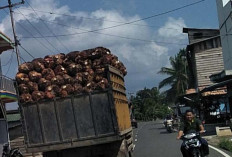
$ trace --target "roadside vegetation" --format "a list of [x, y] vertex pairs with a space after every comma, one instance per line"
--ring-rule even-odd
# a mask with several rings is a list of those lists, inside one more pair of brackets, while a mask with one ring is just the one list
[[[171, 106], [173, 106], [178, 96], [185, 94], [186, 89], [191, 86], [191, 82], [192, 82], [188, 68], [186, 53], [186, 49], [180, 49], [180, 50], [173, 58], [172, 55], [169, 59], [170, 63], [170, 67], [162, 67], [158, 73], [161, 74], [166, 75], [167, 77], [159, 83], [159, 87], [154, 87], [150, 89], [146, 88], [137, 92], [135, 96], [131, 96], [130, 100], [133, 105], [133, 112], [136, 119], [141, 120], [154, 120], [158, 118], [164, 118], [167, 114], [171, 114], [172, 112]], [[160, 93], [160, 89], [165, 87], [169, 87], [167, 89]]]
[[161, 93], [157, 87], [150, 88], [152, 89], [144, 88], [144, 89], [137, 92], [136, 95], [137, 96], [131, 96], [130, 100], [133, 105], [133, 111], [134, 115], [137, 120], [154, 120], [158, 118], [162, 118], [166, 116], [168, 114], [172, 112], [171, 108], [168, 105], [166, 101], [166, 98], [164, 93]]
[[222, 139], [219, 144], [220, 149], [221, 148], [229, 151], [232, 152], [232, 141], [229, 139]]

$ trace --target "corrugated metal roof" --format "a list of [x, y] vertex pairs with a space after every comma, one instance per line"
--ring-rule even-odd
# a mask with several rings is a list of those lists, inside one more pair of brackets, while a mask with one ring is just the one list
[[14, 49], [13, 43], [12, 42], [9, 37], [8, 37], [0, 31], [0, 53], [2, 53], [2, 52], [10, 49]]

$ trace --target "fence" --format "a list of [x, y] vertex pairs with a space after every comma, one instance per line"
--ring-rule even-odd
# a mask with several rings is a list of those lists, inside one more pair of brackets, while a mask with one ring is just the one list
[[7, 77], [3, 75], [1, 75], [0, 78], [0, 90], [7, 91], [13, 94], [16, 94], [16, 92], [14, 84], [14, 80], [12, 80], [12, 79]]

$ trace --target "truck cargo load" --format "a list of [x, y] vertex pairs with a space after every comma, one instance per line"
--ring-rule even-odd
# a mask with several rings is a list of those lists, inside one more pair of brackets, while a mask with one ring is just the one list
[[[18, 85], [17, 88], [20, 101], [19, 103], [23, 126], [23, 133], [25, 137], [25, 142], [28, 152], [43, 152], [95, 145], [103, 144], [121, 141], [127, 138], [127, 145], [128, 151], [132, 151], [132, 130], [124, 80], [124, 75], [126, 75], [126, 70], [123, 64], [118, 61], [117, 57], [113, 55], [109, 55], [110, 50], [103, 48], [96, 48], [79, 52], [73, 52], [66, 55], [60, 61], [56, 61], [53, 66], [52, 60], [53, 56], [49, 56], [50, 63], [45, 63], [40, 59], [40, 65], [36, 73], [35, 65], [29, 63], [22, 65], [19, 73], [24, 76], [16, 77]], [[68, 84], [67, 82], [51, 81], [43, 77], [50, 74], [52, 79], [58, 75], [62, 77], [69, 75], [73, 80], [70, 87], [79, 86], [78, 90], [72, 90], [61, 87]], [[52, 89], [49, 94], [53, 94], [53, 97], [46, 96], [46, 88], [42, 85], [38, 82], [43, 78], [48, 81], [48, 86], [56, 85], [57, 89]], [[71, 66], [64, 66], [64, 60], [67, 65], [74, 64], [78, 67], [73, 74], [73, 70], [67, 70]], [[53, 71], [55, 75], [51, 72], [44, 75], [40, 73], [49, 67]], [[83, 73], [88, 72], [87, 78]], [[29, 72], [35, 71], [34, 75]], [[30, 87], [28, 82], [32, 82]], [[43, 94], [37, 94], [41, 92]], [[26, 87], [21, 87], [22, 85]], [[33, 88], [33, 83], [35, 87]]]

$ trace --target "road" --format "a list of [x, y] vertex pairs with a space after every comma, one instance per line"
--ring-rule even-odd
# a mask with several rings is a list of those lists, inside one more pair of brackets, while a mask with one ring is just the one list
[[[181, 157], [180, 146], [182, 141], [178, 140], [176, 140], [177, 133], [167, 133], [166, 130], [162, 124], [160, 120], [160, 122], [155, 121], [157, 122], [143, 122], [138, 124], [138, 128], [134, 130], [134, 145], [135, 143], [134, 156], [137, 157], [156, 157], [154, 156], [161, 157]], [[210, 149], [210, 157], [226, 157], [212, 149]]]

